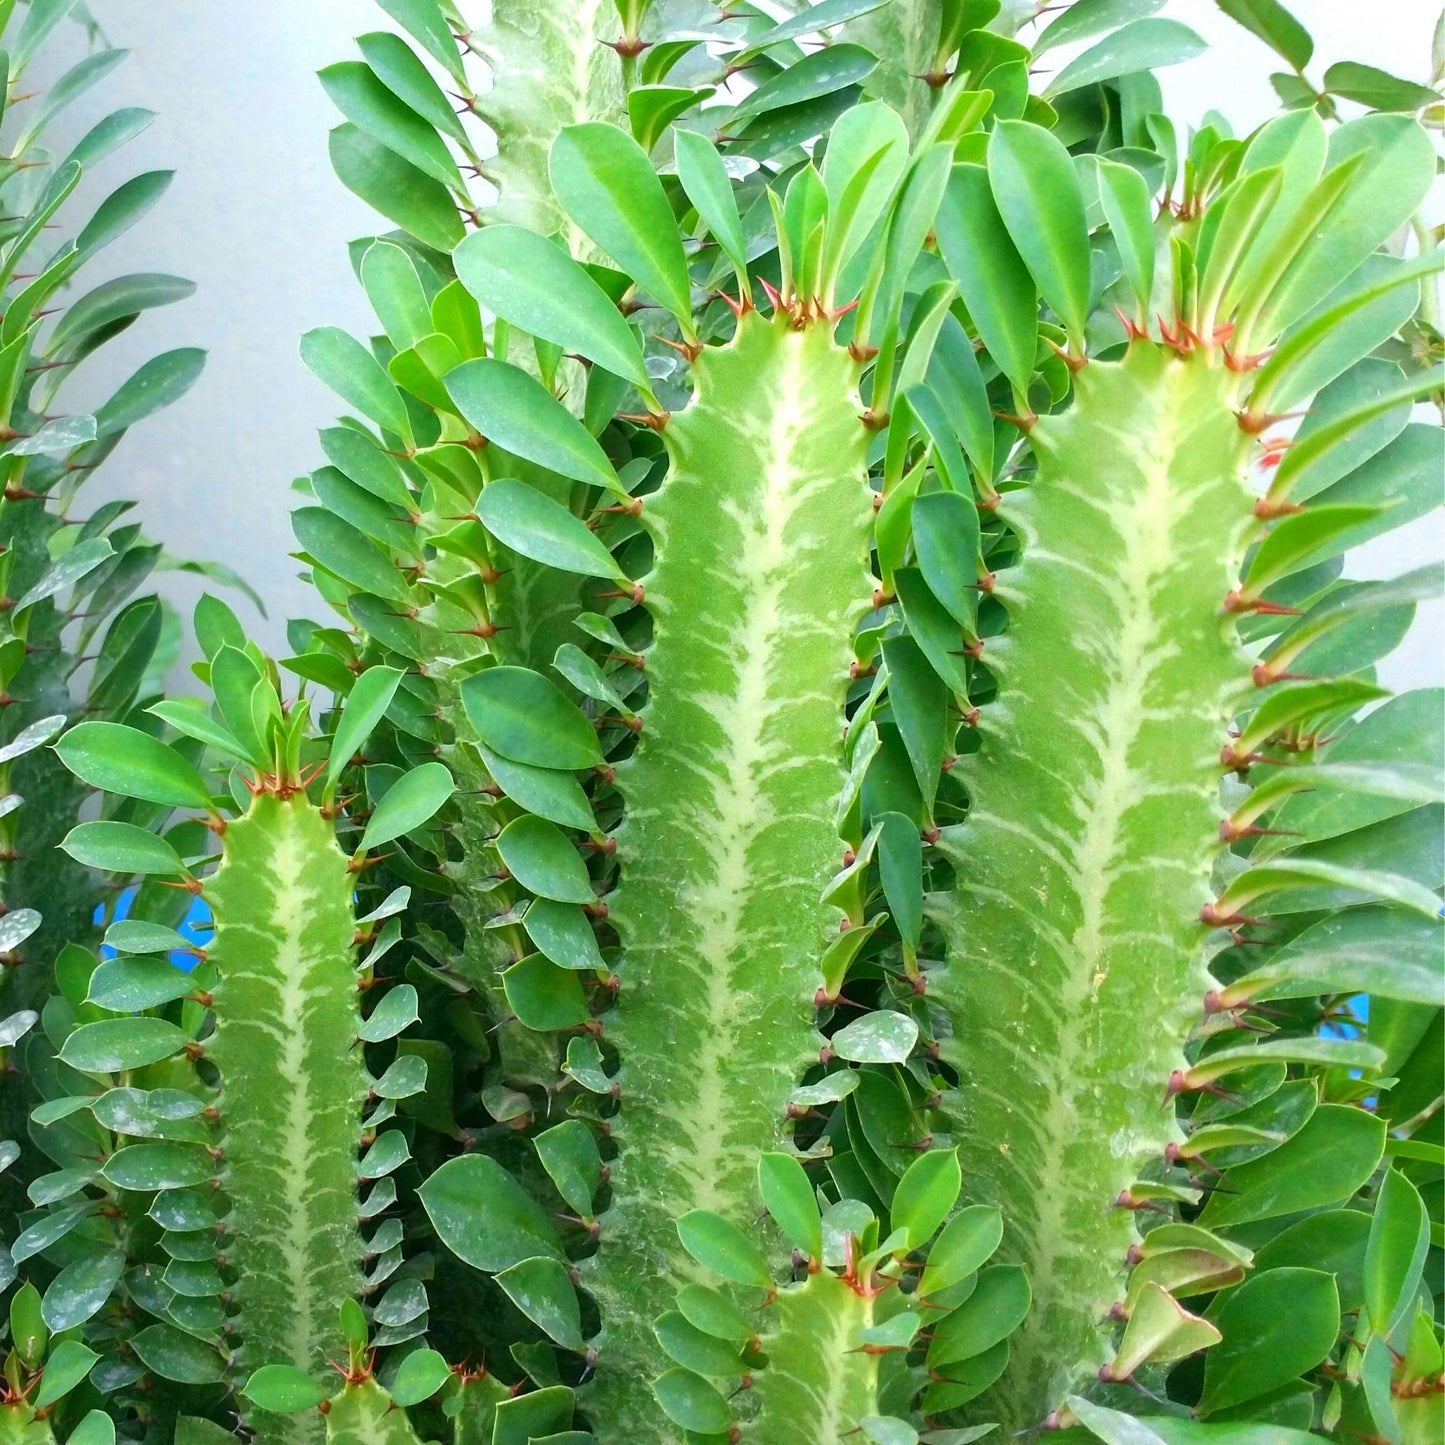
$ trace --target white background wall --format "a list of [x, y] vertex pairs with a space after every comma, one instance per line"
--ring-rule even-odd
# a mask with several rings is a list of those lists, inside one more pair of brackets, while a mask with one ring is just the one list
[[[102, 258], [108, 272], [169, 271], [200, 283], [192, 300], [147, 316], [80, 370], [71, 399], [76, 409], [104, 398], [144, 358], [175, 345], [203, 345], [210, 353], [205, 373], [185, 399], [136, 430], [107, 464], [87, 498], [138, 497], [145, 529], [179, 555], [222, 560], [239, 569], [267, 599], [268, 622], [237, 603], [268, 649], [283, 648], [286, 617], [325, 611], [297, 577], [287, 516], [291, 479], [320, 461], [314, 433], [333, 416], [333, 401], [297, 358], [297, 337], [323, 322], [366, 334], [370, 313], [349, 268], [345, 243], [375, 227], [374, 215], [334, 179], [326, 155], [326, 135], [338, 119], [313, 74], [320, 66], [355, 54], [350, 37], [391, 23], [372, 0], [89, 0], [111, 43], [131, 49], [131, 58], [76, 110], [89, 124], [102, 104], [143, 104], [160, 113], [151, 129], [111, 161], [91, 189], [94, 198], [139, 168], [175, 167], [176, 179], [162, 203]], [[1170, 109], [1181, 126], [1216, 107], [1246, 131], [1276, 110], [1267, 76], [1279, 63], [1265, 47], [1222, 15], [1211, 0], [1172, 0], [1166, 12], [1195, 27], [1214, 46], [1208, 54], [1160, 75]], [[1335, 58], [1357, 59], [1424, 81], [1438, 0], [1288, 0], [1316, 39], [1315, 77]], [[1445, 610], [1425, 608], [1408, 647], [1392, 666], [1392, 682], [1438, 680], [1445, 671], [1440, 644]], [[1370, 555], [1370, 570], [1385, 575], [1440, 554], [1439, 519], [1431, 519]], [[166, 586], [186, 612], [201, 585], [179, 576]]]

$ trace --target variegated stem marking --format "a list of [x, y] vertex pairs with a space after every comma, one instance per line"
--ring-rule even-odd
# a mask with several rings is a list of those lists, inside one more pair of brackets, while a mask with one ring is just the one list
[[940, 844], [958, 869], [956, 889], [933, 900], [948, 937], [948, 964], [929, 979], [954, 1028], [940, 1055], [962, 1075], [951, 1105], [957, 1116], [966, 1195], [1002, 1206], [1007, 1223], [1003, 1253], [1028, 1267], [1035, 1303], [1001, 1384], [976, 1407], [1009, 1430], [1037, 1425], [1066, 1388], [1104, 1360], [1102, 1325], [1134, 1227], [1130, 1214], [1109, 1206], [1166, 1143], [1172, 1120], [1159, 1101], [1207, 987], [1200, 916], [1218, 843], [1220, 748], [1249, 676], [1219, 605], [1237, 577], [1250, 496], [1243, 482], [1247, 440], [1232, 415], [1234, 375], [1202, 356], [1185, 361], [1143, 342], [1120, 363], [1092, 363], [1079, 374], [1074, 406], [1033, 429], [1039, 472], [1030, 489], [1006, 497], [1006, 516], [1025, 539], [1022, 565], [999, 577], [1011, 624], [984, 656], [1000, 677], [999, 703], [984, 711], [980, 751], [963, 765], [973, 810]]
[[756, 1153], [784, 1139], [786, 1097], [818, 1045], [811, 1008], [821, 947], [841, 916], [819, 898], [840, 857], [835, 815], [842, 770], [842, 717], [852, 630], [873, 585], [867, 567], [871, 513], [855, 364], [824, 330], [747, 313], [733, 342], [697, 359], [695, 399], [666, 427], [671, 473], [643, 515], [656, 540], [656, 568], [644, 582], [656, 639], [646, 659], [651, 697], [636, 755], [617, 769], [627, 811], [617, 839], [622, 881], [610, 907], [625, 948], [619, 1001], [605, 1025], [622, 1058], [611, 1206], [601, 1218], [600, 1252], [582, 1266], [583, 1285], [598, 1298], [605, 1324], [589, 1412], [605, 1441], [661, 1440], [666, 1429], [647, 1388], [664, 1364], [648, 1325], [669, 1306], [678, 1277], [691, 1272], [672, 1225], [677, 1215], [704, 1205], [745, 1224], [754, 1217]]
[[[290, 1363], [328, 1385], [336, 1378], [327, 1360], [345, 1355], [337, 1308], [360, 1288], [361, 1246], [357, 1225], [356, 1165], [361, 1105], [367, 1087], [358, 1039], [359, 1013], [353, 954], [352, 876], [326, 819], [300, 795], [285, 801], [265, 793], [225, 831], [223, 863], [204, 889], [216, 923], [211, 955], [221, 975], [214, 1002], [216, 1027], [205, 1053], [221, 1074], [219, 1105], [223, 1187], [230, 1202], [228, 1254], [239, 1272], [234, 1291], [240, 1344], [235, 1362], [246, 1370], [268, 1363]], [[309, 1412], [285, 1416], [253, 1415], [248, 1422], [265, 1445], [310, 1445], [325, 1438], [322, 1418]]]

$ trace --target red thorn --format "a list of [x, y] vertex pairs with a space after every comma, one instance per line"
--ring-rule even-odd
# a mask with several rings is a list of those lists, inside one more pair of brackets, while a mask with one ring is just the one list
[[1127, 337], [1130, 342], [1148, 339], [1147, 327], [1136, 322], [1125, 313], [1119, 307], [1115, 306], [1116, 314], [1123, 326]]
[[757, 279], [764, 290], [775, 313], [786, 310], [780, 293], [766, 278], [759, 276]]

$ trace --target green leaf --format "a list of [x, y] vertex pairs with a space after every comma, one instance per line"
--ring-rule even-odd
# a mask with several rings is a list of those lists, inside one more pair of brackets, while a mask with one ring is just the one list
[[700, 1264], [736, 1283], [772, 1289], [773, 1281], [764, 1256], [748, 1234], [733, 1223], [710, 1211], [696, 1209], [688, 1212], [676, 1221], [677, 1234], [685, 1250]]
[[293, 531], [304, 550], [317, 564], [352, 586], [405, 607], [412, 605], [413, 598], [402, 574], [387, 554], [347, 522], [322, 507], [301, 507], [291, 514]]
[[[367, 247], [359, 269], [367, 295], [389, 339], [398, 350], [410, 347], [434, 331], [429, 302], [412, 258], [404, 248], [390, 241], [379, 240]], [[351, 434], [364, 441], [358, 433]]]
[[582, 1218], [592, 1217], [594, 1195], [601, 1181], [602, 1164], [596, 1139], [591, 1128], [579, 1119], [568, 1119], [539, 1134], [534, 1141], [540, 1161], [565, 1202]]
[[43, 1359], [48, 1341], [48, 1331], [42, 1316], [41, 1297], [34, 1285], [26, 1281], [11, 1299], [9, 1314], [10, 1338], [22, 1362], [32, 1368], [38, 1367]]
[[319, 327], [305, 333], [300, 342], [300, 357], [314, 375], [347, 403], [380, 426], [402, 437], [410, 444], [412, 439], [409, 419], [400, 394], [386, 372], [367, 347], [338, 327]]
[[590, 1018], [587, 1002], [576, 971], [557, 967], [541, 954], [531, 954], [506, 970], [500, 975], [506, 1001], [524, 1027], [541, 1032], [546, 1032], [577, 1027], [588, 1022]]
[[465, 193], [465, 184], [446, 145], [433, 126], [404, 103], [363, 61], [345, 61], [323, 68], [317, 75], [328, 95], [343, 116], [376, 141], [436, 181]]
[[154, 1324], [132, 1337], [131, 1344], [136, 1354], [149, 1369], [163, 1378], [186, 1384], [208, 1384], [218, 1382], [223, 1377], [224, 1363], [218, 1352], [206, 1343], [168, 1324]]
[[1284, 58], [1297, 71], [1303, 71], [1313, 56], [1313, 42], [1308, 30], [1277, 0], [1215, 0], [1224, 13], [1257, 36]]
[[667, 1371], [651, 1385], [661, 1409], [672, 1422], [687, 1431], [711, 1435], [724, 1434], [733, 1420], [728, 1403], [715, 1387], [701, 1377], [679, 1366]]
[[193, 807], [210, 811], [211, 797], [199, 772], [173, 749], [147, 734], [121, 724], [93, 721], [78, 723], [53, 746], [66, 767], [86, 784], [115, 794], [174, 807]]
[[313, 1409], [326, 1398], [326, 1391], [314, 1381], [309, 1373], [295, 1366], [286, 1364], [274, 1364], [261, 1367], [250, 1374], [241, 1392], [259, 1409], [274, 1414], [290, 1414]]
[[539, 1254], [561, 1258], [549, 1216], [498, 1162], [483, 1154], [470, 1154], [451, 1159], [436, 1169], [418, 1191], [428, 1216], [443, 1243], [469, 1265], [494, 1274]]
[[1192, 29], [1175, 20], [1153, 17], [1135, 20], [1125, 25], [1071, 61], [1043, 90], [1044, 97], [1050, 99], [1104, 81], [1178, 64], [1203, 54], [1207, 45]]
[[418, 998], [416, 990], [411, 984], [400, 984], [389, 989], [358, 1030], [358, 1037], [367, 1042], [381, 1042], [394, 1037], [420, 1017], [417, 1010]]
[[574, 845], [556, 825], [538, 817], [524, 814], [506, 826], [496, 840], [496, 847], [504, 865], [521, 884], [540, 897], [573, 904], [594, 903], [596, 896], [587, 869]]
[[332, 740], [325, 785], [329, 794], [354, 755], [361, 751], [367, 740], [389, 708], [404, 674], [400, 669], [377, 665], [369, 667], [360, 675], [343, 703]]
[[837, 1056], [856, 1063], [902, 1063], [908, 1056], [918, 1040], [918, 1024], [908, 1015], [890, 1010], [882, 1010], [864, 1015], [834, 1034], [828, 1043]]
[[335, 174], [350, 191], [421, 243], [446, 253], [464, 237], [465, 227], [449, 188], [349, 122], [331, 131], [328, 150]]
[[390, 91], [439, 130], [445, 132], [461, 144], [467, 141], [466, 131], [446, 95], [422, 61], [400, 36], [388, 31], [368, 33], [357, 37], [357, 45], [368, 64]]
[[654, 1322], [654, 1333], [665, 1354], [682, 1367], [702, 1376], [734, 1378], [746, 1372], [737, 1346], [696, 1326], [680, 1312], [668, 1311]]
[[128, 823], [108, 821], [79, 824], [67, 834], [59, 846], [75, 860], [87, 866], [127, 875], [182, 875], [188, 872], [180, 856], [166, 839], [147, 829]]
[[744, 1345], [757, 1335], [756, 1327], [728, 1296], [720, 1290], [696, 1284], [685, 1284], [677, 1290], [678, 1307], [683, 1316], [697, 1329], [713, 1337], [735, 1345]]
[[1155, 242], [1151, 197], [1147, 183], [1136, 168], [1100, 158], [1098, 168], [1099, 194], [1105, 217], [1118, 249], [1124, 273], [1139, 305], [1139, 317], [1147, 320], [1155, 269]]
[[765, 1151], [759, 1158], [758, 1173], [759, 1190], [766, 1208], [790, 1243], [812, 1260], [822, 1260], [821, 1217], [814, 1191], [799, 1160], [793, 1155]]
[[1377, 997], [1438, 1006], [1443, 1000], [1439, 964], [1441, 941], [1440, 923], [1395, 906], [1373, 904], [1348, 909], [1309, 926], [1269, 957], [1268, 961], [1236, 981], [1228, 991], [1240, 998], [1282, 999], [1365, 992]]
[[611, 297], [559, 245], [520, 226], [499, 224], [488, 226], [467, 237], [452, 255], [458, 278], [485, 308], [527, 333], [573, 352], [634, 383], [648, 396], [652, 389], [639, 342]]
[[87, 1073], [110, 1073], [142, 1067], [173, 1055], [189, 1040], [189, 1035], [177, 1026], [159, 1018], [137, 1017], [99, 1021], [82, 1025], [67, 1038], [58, 1056], [62, 1062]]
[[[125, 1256], [118, 1251], [83, 1255], [67, 1264], [47, 1286], [42, 1303], [43, 1316], [48, 1329], [57, 1334], [70, 1330], [94, 1317], [107, 1303], [125, 1267]], [[52, 1355], [51, 1368], [56, 1363]]]
[[1201, 1226], [1215, 1229], [1246, 1220], [1268, 1219], [1333, 1204], [1348, 1198], [1370, 1177], [1384, 1152], [1385, 1122], [1359, 1110], [1339, 1105], [1320, 1105], [1303, 1128], [1280, 1148], [1230, 1170], [1199, 1216]]
[[359, 846], [360, 851], [378, 847], [418, 828], [431, 819], [453, 794], [456, 786], [446, 765], [432, 760], [407, 772], [392, 785], [376, 805], [368, 821]]
[[1259, 1397], [1309, 1371], [1329, 1355], [1340, 1327], [1339, 1299], [1333, 1277], [1320, 1271], [1304, 1269], [1272, 1269], [1249, 1279], [1229, 1294], [1212, 1318], [1224, 1339], [1205, 1354], [1204, 1386], [1199, 1408], [1206, 1414]]
[[518, 1309], [536, 1324], [556, 1343], [566, 1349], [582, 1352], [586, 1347], [581, 1328], [580, 1304], [567, 1269], [557, 1258], [541, 1256], [523, 1260], [497, 1275], [497, 1281]]
[[238, 761], [248, 761], [248, 756], [244, 747], [226, 727], [211, 717], [204, 703], [198, 699], [164, 699], [147, 707], [146, 711], [159, 718], [184, 736], [197, 740]]
[[549, 158], [549, 174], [556, 197], [566, 213], [646, 291], [674, 315], [686, 339], [693, 339], [690, 281], [676, 222], [660, 181], [645, 151], [623, 130], [603, 123], [593, 122], [565, 127], [553, 142]]
[[125, 1146], [111, 1156], [102, 1170], [104, 1177], [119, 1188], [143, 1192], [183, 1188], [210, 1182], [216, 1169], [208, 1154], [198, 1148], [172, 1143], [147, 1143]]
[[547, 566], [585, 576], [626, 580], [609, 550], [584, 522], [561, 504], [529, 484], [506, 476], [487, 483], [475, 504], [477, 516], [492, 535], [510, 549]]
[[1365, 1256], [1365, 1303], [1373, 1333], [1389, 1338], [1406, 1315], [1415, 1299], [1430, 1243], [1430, 1224], [1425, 1206], [1415, 1185], [1398, 1168], [1387, 1169], [1376, 1203]]
[[932, 1369], [979, 1355], [1007, 1337], [1026, 1318], [1032, 1295], [1024, 1269], [1013, 1265], [996, 1265], [980, 1271], [975, 1289], [964, 1303], [937, 1324], [926, 1361]]
[[1348, 184], [1342, 200], [1318, 223], [1267, 303], [1264, 322], [1272, 332], [1289, 326], [1323, 300], [1416, 211], [1434, 179], [1434, 151], [1428, 136], [1413, 117], [1377, 114], [1351, 120], [1333, 132], [1329, 140], [1327, 176], [1357, 157], [1364, 158]]
[[462, 702], [468, 718], [483, 744], [504, 758], [536, 768], [579, 769], [602, 765], [603, 758], [595, 732], [585, 716], [546, 678], [528, 669], [501, 665], [466, 679], [461, 686]]
[[192, 976], [162, 958], [124, 957], [103, 961], [91, 976], [87, 1001], [113, 1012], [135, 1012], [156, 1007], [196, 991], [197, 983]]
[[921, 1299], [946, 1291], [980, 1269], [994, 1252], [1001, 1240], [1003, 1228], [1001, 1211], [995, 1206], [974, 1205], [966, 1208], [950, 1220], [931, 1247], [918, 1289]]
[[42, 1409], [58, 1401], [83, 1380], [99, 1356], [77, 1340], [65, 1340], [56, 1346], [46, 1361], [40, 1387], [33, 1401], [35, 1408]]
[[21, 612], [37, 603], [67, 590], [93, 572], [114, 555], [111, 544], [106, 538], [96, 537], [80, 543], [53, 563], [36, 583], [15, 600], [12, 612]]
[[460, 414], [486, 438], [517, 456], [566, 477], [617, 492], [623, 489], [603, 450], [579, 420], [536, 378], [494, 357], [469, 360], [447, 374], [445, 384]]
[[1099, 33], [1154, 13], [1163, 6], [1165, 0], [1075, 0], [1047, 25], [1033, 45], [1033, 55], [1036, 60], [1051, 48], [1075, 43]]
[[403, 1408], [418, 1404], [434, 1395], [451, 1377], [451, 1371], [443, 1356], [431, 1349], [414, 1350], [404, 1358], [389, 1387], [389, 1393], [394, 1404]]
[[902, 119], [895, 110], [878, 100], [850, 107], [830, 130], [821, 172], [828, 199], [828, 218], [822, 272], [825, 287], [829, 289], [873, 230], [897, 186], [908, 160], [908, 134]]
[[746, 244], [732, 183], [720, 154], [711, 141], [698, 132], [678, 128], [674, 133], [674, 149], [678, 178], [688, 199], [720, 248], [740, 273], [745, 273], [747, 265]]
[[1066, 149], [1051, 132], [1028, 122], [1000, 120], [995, 127], [988, 148], [988, 174], [995, 202], [1013, 243], [1032, 273], [1042, 296], [1062, 320], [1074, 346], [1081, 350], [1091, 290], [1090, 252], [1083, 196], [1074, 164]]
[[[114, 1422], [101, 1410], [93, 1409], [84, 1416], [67, 1437], [66, 1445], [115, 1445], [116, 1438]], [[177, 1430], [176, 1439], [179, 1445], [200, 1445], [193, 1437], [188, 1438], [184, 1431], [185, 1422], [196, 1418], [183, 1416], [177, 1417]], [[213, 1441], [205, 1445], [214, 1445]]]
[[380, 7], [422, 45], [432, 57], [443, 65], [460, 85], [465, 85], [466, 78], [460, 52], [439, 0], [378, 0]]
[[526, 810], [567, 827], [592, 833], [597, 828], [591, 806], [577, 778], [570, 772], [526, 765], [504, 758], [482, 745], [479, 750], [489, 773], [504, 792]]
[[1351, 61], [1342, 61], [1331, 65], [1325, 72], [1323, 87], [1326, 92], [1366, 106], [1375, 111], [1417, 111], [1440, 102], [1442, 97], [1437, 90], [1395, 76], [1376, 67]]
[[976, 164], [956, 164], [936, 217], [935, 228], [939, 248], [950, 274], [957, 282], [969, 314], [989, 354], [1020, 395], [1026, 393], [1037, 348], [1037, 290], [1031, 273], [1016, 249], [996, 205], [985, 168]]
[[931, 1238], [953, 1209], [962, 1185], [962, 1175], [956, 1151], [939, 1149], [924, 1153], [908, 1167], [900, 1179], [889, 1207], [889, 1217], [892, 1228], [906, 1231], [908, 1249], [918, 1249]]
[[575, 905], [539, 897], [529, 905], [522, 921], [528, 935], [540, 952], [560, 967], [578, 970], [602, 969], [605, 965], [591, 924], [581, 909]]

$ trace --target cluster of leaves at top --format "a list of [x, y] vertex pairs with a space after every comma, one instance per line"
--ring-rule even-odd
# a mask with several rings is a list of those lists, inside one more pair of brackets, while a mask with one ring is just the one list
[[[130, 914], [55, 959], [54, 994], [11, 1079], [54, 1171], [34, 1178], [19, 1226], [2, 1430], [27, 1440], [340, 1442], [949, 1444], [1044, 1427], [1117, 1445], [1304, 1445], [1305, 1433], [1423, 1445], [1441, 1429], [1441, 743], [1437, 692], [1387, 698], [1374, 675], [1441, 576], [1347, 581], [1344, 554], [1440, 506], [1440, 437], [1411, 410], [1441, 396], [1437, 237], [1415, 219], [1434, 174], [1435, 91], [1342, 65], [1311, 84], [1309, 35], [1273, 0], [1219, 2], [1285, 58], [1283, 115], [1241, 140], [1218, 115], [1179, 142], [1151, 72], [1201, 48], [1154, 0], [1078, 0], [1050, 18], [999, 0], [828, 0], [784, 21], [746, 5], [497, 0], [484, 28], [446, 0], [381, 0], [403, 34], [379, 30], [321, 78], [346, 120], [331, 136], [337, 174], [397, 228], [353, 250], [381, 334], [309, 333], [301, 354], [352, 411], [320, 437], [325, 464], [297, 483], [300, 556], [335, 621], [291, 624], [291, 656], [272, 663], [215, 598], [195, 615], [208, 694], [73, 726], [54, 751], [106, 800], [64, 850], [114, 882], [143, 879]], [[215, 931], [177, 967], [177, 910], [200, 893]], [[1341, 121], [1336, 99], [1379, 107]]]

